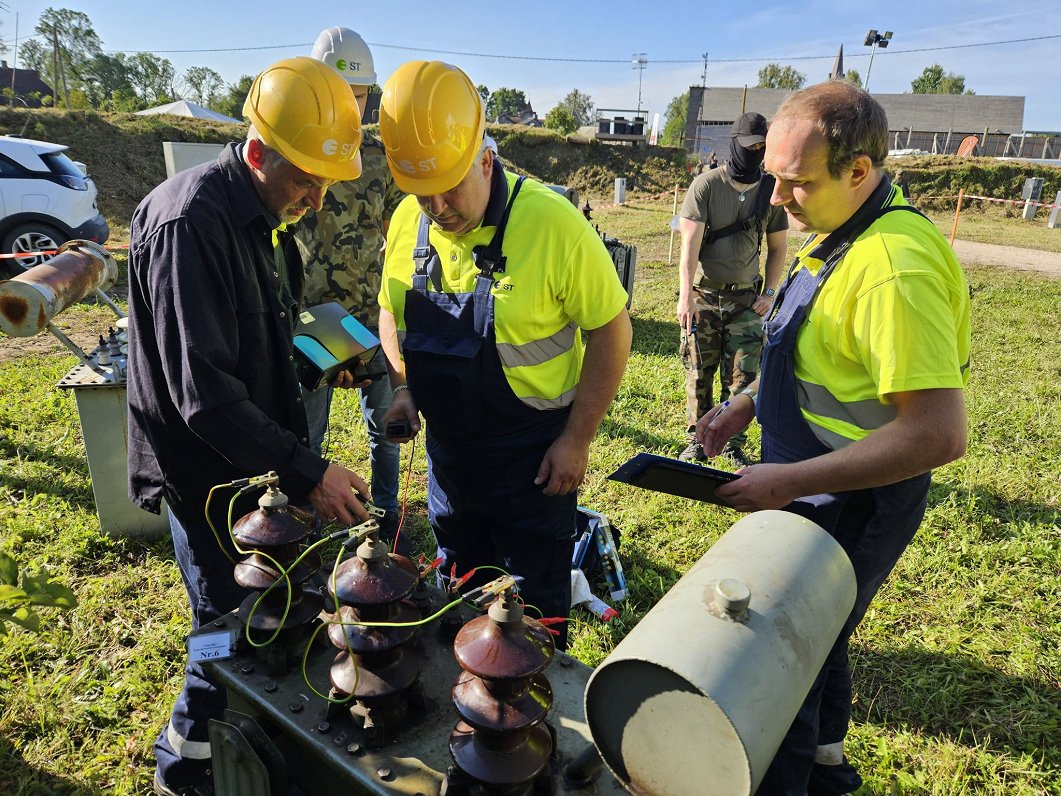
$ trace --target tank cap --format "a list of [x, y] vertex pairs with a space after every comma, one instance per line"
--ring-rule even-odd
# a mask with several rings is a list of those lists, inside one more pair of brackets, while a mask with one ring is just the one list
[[747, 610], [750, 604], [751, 594], [749, 587], [742, 581], [734, 578], [727, 578], [719, 581], [715, 584], [715, 602], [728, 616], [737, 621], [742, 621], [746, 618]]

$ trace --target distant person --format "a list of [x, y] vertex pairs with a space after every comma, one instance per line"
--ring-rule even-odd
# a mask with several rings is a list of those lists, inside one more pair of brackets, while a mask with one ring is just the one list
[[[362, 174], [357, 180], [338, 182], [329, 189], [320, 212], [308, 215], [294, 232], [307, 248], [305, 305], [337, 302], [378, 337], [379, 315], [378, 295], [382, 276], [383, 248], [391, 217], [405, 195], [397, 187], [387, 167], [383, 143], [366, 131], [361, 144]], [[383, 418], [390, 405], [391, 387], [382, 355], [376, 361], [384, 374], [360, 390], [360, 407], [369, 437], [372, 498], [376, 507], [387, 511], [381, 522], [382, 537], [392, 539], [397, 526], [400, 458], [400, 446], [386, 437]], [[350, 85], [363, 119], [370, 90], [377, 79], [370, 50], [360, 35], [347, 27], [331, 27], [320, 33], [310, 56], [337, 69]], [[304, 395], [312, 448], [318, 453], [323, 452], [333, 394], [333, 388], [327, 385]], [[406, 542], [403, 552], [410, 550]]]
[[[680, 355], [686, 374], [686, 440], [679, 459], [698, 462], [706, 458], [695, 434], [697, 421], [713, 406], [713, 382], [718, 371], [721, 383], [720, 400], [724, 401], [736, 395], [757, 377], [762, 343], [762, 317], [768, 310], [781, 277], [786, 251], [787, 220], [784, 211], [769, 204], [774, 179], [761, 173], [767, 127], [766, 119], [758, 113], [744, 113], [732, 128], [729, 156], [721, 169], [709, 170], [694, 179], [687, 192], [679, 214], [681, 245], [679, 272], [680, 287], [676, 313], [681, 328]], [[746, 435], [740, 431], [725, 447], [723, 453], [740, 466], [753, 463], [745, 451]], [[767, 243], [765, 282], [760, 274], [760, 254], [764, 235]]]
[[716, 154], [712, 151], [709, 157], [707, 166], [709, 170], [712, 170], [718, 168], [718, 162]]
[[[440, 61], [415, 61], [401, 65], [384, 85], [379, 127], [397, 185], [411, 195], [396, 211], [389, 233], [380, 302], [381, 337], [391, 371], [394, 396], [387, 420], [409, 422], [412, 437], [426, 420], [429, 519], [445, 561], [441, 571], [465, 573], [476, 567], [498, 567], [525, 578], [521, 596], [547, 617], [568, 616], [577, 491], [586, 473], [590, 444], [620, 384], [632, 340], [626, 293], [601, 238], [566, 198], [535, 181], [506, 172], [486, 142], [482, 100], [466, 73]], [[557, 644], [563, 649], [567, 632], [563, 629]], [[497, 576], [484, 570], [480, 582]]]
[[[334, 69], [307, 57], [278, 61], [256, 77], [242, 110], [252, 123], [243, 144], [229, 144], [216, 161], [183, 171], [156, 187], [137, 207], [130, 226], [129, 269], [128, 469], [130, 498], [138, 507], [159, 514], [162, 498], [167, 502], [175, 555], [190, 602], [193, 629], [209, 623], [237, 608], [246, 593], [235, 584], [227, 532], [228, 494], [210, 503], [211, 517], [228, 551], [221, 549], [203, 513], [211, 487], [275, 470], [293, 504], [311, 504], [321, 518], [351, 524], [369, 518], [358, 496], [368, 497], [368, 485], [355, 473], [318, 455], [309, 446], [307, 423], [293, 361], [293, 329], [303, 291], [302, 260], [287, 227], [320, 207], [330, 184], [359, 176], [360, 115], [350, 88]], [[207, 678], [199, 663], [187, 663], [185, 682], [169, 721], [155, 742], [156, 767], [153, 790], [162, 796], [212, 794], [209, 719], [220, 718], [226, 705], [225, 690]], [[251, 500], [237, 506], [236, 517], [256, 507]], [[344, 371], [338, 379], [350, 385], [353, 377]]]
[[741, 469], [741, 478], [718, 489], [717, 495], [742, 512], [781, 508], [807, 517], [830, 533], [849, 555], [857, 580], [856, 604], [759, 787], [761, 796], [851, 793], [863, 783], [842, 752], [853, 700], [847, 642], [923, 519], [932, 470], [963, 455], [968, 431], [962, 390], [969, 378], [970, 346], [969, 297], [963, 271], [943, 235], [896, 191], [881, 170], [887, 154], [888, 124], [883, 108], [864, 90], [837, 79], [791, 94], [777, 111], [767, 136], [765, 169], [777, 179], [772, 202], [786, 210], [795, 228], [813, 233], [801, 249], [777, 295], [768, 320], [761, 377], [723, 409], [717, 405], [698, 422], [697, 435], [711, 456], [756, 416], [763, 430], [763, 464]]

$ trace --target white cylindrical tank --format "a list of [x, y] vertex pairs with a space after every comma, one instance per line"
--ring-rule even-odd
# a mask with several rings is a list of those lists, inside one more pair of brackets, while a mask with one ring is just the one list
[[594, 672], [585, 691], [586, 714], [593, 740], [609, 768], [631, 793], [659, 796], [692, 796], [753, 794], [853, 607], [856, 593], [854, 570], [840, 545], [819, 526], [793, 513], [761, 510], [739, 520], [657, 604]]

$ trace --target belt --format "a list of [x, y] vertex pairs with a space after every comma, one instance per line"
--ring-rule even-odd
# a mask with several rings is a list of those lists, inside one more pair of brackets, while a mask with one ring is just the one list
[[757, 289], [758, 282], [748, 283], [724, 283], [706, 278], [700, 279], [700, 287], [718, 291], [737, 291]]

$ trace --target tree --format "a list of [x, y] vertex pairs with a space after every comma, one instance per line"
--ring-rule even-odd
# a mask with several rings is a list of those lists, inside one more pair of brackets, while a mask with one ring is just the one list
[[594, 105], [590, 96], [576, 89], [572, 89], [558, 104], [567, 108], [574, 118], [579, 126], [591, 124], [595, 118], [593, 111]]
[[241, 119], [243, 115], [243, 105], [253, 83], [254, 77], [249, 75], [244, 75], [236, 83], [228, 85], [226, 94], [216, 100], [209, 107], [214, 110], [234, 118]]
[[156, 103], [172, 100], [176, 92], [173, 86], [175, 71], [171, 61], [148, 52], [138, 52], [128, 59], [129, 75], [130, 83], [145, 103]]
[[489, 90], [484, 84], [480, 84], [475, 87], [480, 96], [484, 105], [488, 102], [490, 94]]
[[203, 106], [209, 106], [217, 97], [218, 92], [225, 86], [222, 76], [214, 70], [207, 67], [200, 67], [196, 66], [188, 69], [185, 74], [184, 81], [188, 88], [188, 92], [193, 100]]
[[859, 87], [863, 85], [859, 72], [854, 69], [849, 69], [843, 79], [847, 82]]
[[952, 73], [945, 73], [943, 67], [937, 63], [925, 68], [919, 77], [913, 80], [911, 84], [913, 93], [924, 94], [958, 94], [973, 95], [975, 91], [965, 88], [965, 76]]
[[84, 91], [93, 108], [99, 109], [115, 92], [131, 89], [129, 71], [124, 52], [111, 55], [97, 52], [83, 68]]
[[673, 146], [679, 146], [683, 144], [688, 114], [689, 93], [685, 92], [673, 98], [668, 105], [665, 115], [664, 125], [661, 137], [661, 144]]
[[758, 88], [772, 88], [798, 90], [806, 83], [806, 75], [789, 66], [784, 66], [774, 63], [769, 63], [758, 71]]
[[547, 113], [544, 122], [545, 127], [556, 130], [565, 135], [575, 132], [579, 126], [578, 121], [572, 113], [570, 109], [561, 102]]
[[491, 93], [487, 102], [486, 113], [488, 120], [496, 120], [499, 116], [511, 114], [520, 114], [528, 105], [524, 92], [520, 90], [502, 87]]
[[[55, 90], [57, 95], [62, 92], [65, 97], [65, 91], [84, 88], [84, 76], [86, 68], [93, 56], [102, 52], [102, 42], [92, 26], [91, 20], [84, 12], [48, 7], [41, 15], [35, 28], [35, 33], [42, 37], [38, 53], [33, 54], [38, 62], [34, 67]], [[52, 42], [58, 42], [59, 70], [57, 74]], [[62, 85], [65, 76], [66, 87]]]

